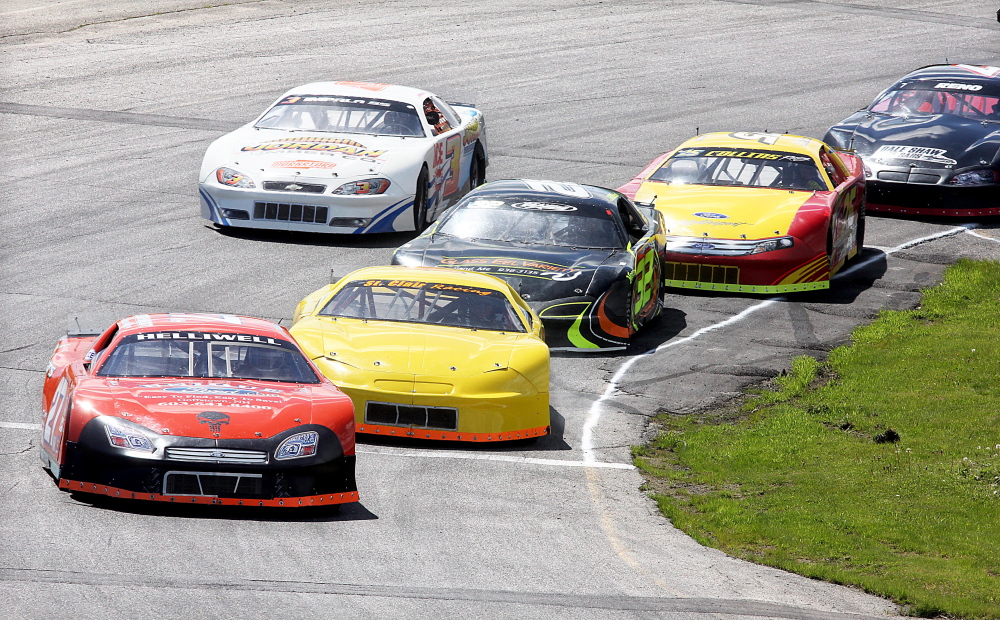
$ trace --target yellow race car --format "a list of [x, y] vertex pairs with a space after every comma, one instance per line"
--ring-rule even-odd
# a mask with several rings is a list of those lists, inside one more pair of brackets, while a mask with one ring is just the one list
[[549, 433], [549, 352], [545, 343], [540, 319], [506, 282], [492, 276], [450, 269], [388, 266], [359, 269], [304, 298], [297, 307], [290, 333], [321, 371], [354, 401], [356, 433], [475, 442], [505, 441], [538, 437]]
[[847, 152], [836, 152], [821, 141], [806, 137], [781, 134], [739, 132], [698, 135], [656, 159], [620, 191], [640, 202], [651, 202], [663, 215], [665, 231], [664, 284], [672, 287], [760, 294], [780, 294], [829, 288], [831, 277], [862, 252], [865, 226], [865, 172], [860, 158]]

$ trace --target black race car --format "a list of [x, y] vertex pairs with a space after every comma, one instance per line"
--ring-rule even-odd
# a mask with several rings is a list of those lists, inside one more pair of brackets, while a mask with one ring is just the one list
[[926, 215], [971, 216], [1000, 214], [1000, 67], [964, 65], [930, 65], [911, 72], [879, 95], [871, 105], [830, 128], [823, 140], [836, 148], [855, 151], [865, 162], [867, 181], [867, 210]]
[[448, 267], [493, 275], [509, 282], [541, 317], [546, 328], [546, 341], [553, 349], [601, 349], [626, 347], [632, 334], [661, 313], [662, 257], [665, 241], [662, 217], [654, 208], [634, 205], [626, 196], [614, 190], [571, 183], [528, 180], [509, 180], [490, 182], [467, 195], [420, 236], [396, 250], [392, 264]]

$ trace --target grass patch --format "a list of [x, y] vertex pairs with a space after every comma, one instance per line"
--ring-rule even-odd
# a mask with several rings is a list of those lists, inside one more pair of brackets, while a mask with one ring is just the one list
[[924, 291], [922, 305], [914, 311], [883, 311], [873, 323], [854, 330], [851, 344], [832, 351], [825, 364], [808, 357], [793, 359], [791, 372], [723, 409], [698, 416], [660, 415], [661, 433], [647, 445], [633, 448], [634, 460], [665, 517], [700, 542], [742, 558], [835, 583], [850, 584], [897, 601], [910, 615], [1000, 619], [1000, 262], [962, 261], [947, 270], [943, 284]]

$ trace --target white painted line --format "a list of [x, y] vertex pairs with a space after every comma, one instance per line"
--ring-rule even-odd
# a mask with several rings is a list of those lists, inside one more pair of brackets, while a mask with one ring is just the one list
[[386, 450], [356, 449], [356, 453], [404, 457], [496, 461], [524, 464], [566, 467], [591, 467], [617, 469], [634, 469], [633, 465], [629, 464], [562, 460], [558, 459], [546, 459], [496, 454], [483, 454], [464, 452], [416, 452], [393, 450]]
[[998, 239], [977, 233], [976, 233], [971, 230], [966, 231], [972, 235], [978, 238], [991, 241], [1000, 244], [1000, 239]]
[[[721, 322], [700, 329], [688, 336], [677, 340], [668, 341], [654, 349], [632, 357], [622, 364], [609, 381], [603, 394], [591, 406], [585, 419], [581, 439], [581, 448], [585, 463], [596, 463], [594, 448], [593, 434], [602, 415], [602, 404], [611, 397], [618, 388], [619, 383], [624, 375], [638, 359], [653, 354], [670, 347], [689, 342], [707, 333], [736, 323], [758, 310], [784, 300], [784, 297], [772, 297], [745, 309], [740, 313]], [[979, 224], [967, 224], [912, 240], [882, 251], [887, 255], [935, 239], [969, 231]], [[836, 278], [863, 267], [880, 259], [882, 255], [877, 255], [855, 264], [833, 276]]]
[[0, 421], [0, 428], [22, 429], [25, 430], [34, 430], [36, 431], [41, 430], [41, 424], [31, 423], [6, 422]]

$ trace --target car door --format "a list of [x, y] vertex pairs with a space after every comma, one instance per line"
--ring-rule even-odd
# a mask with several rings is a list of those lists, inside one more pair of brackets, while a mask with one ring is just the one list
[[[430, 96], [422, 103], [426, 119], [435, 137], [433, 152], [433, 164], [429, 180], [433, 187], [430, 191], [428, 205], [429, 220], [435, 219], [451, 204], [457, 199], [461, 185], [461, 172], [463, 164], [463, 137], [464, 131], [460, 119], [452, 109], [435, 96]], [[440, 122], [431, 123], [435, 113]]]
[[630, 241], [630, 252], [634, 258], [634, 265], [631, 274], [630, 301], [632, 329], [634, 331], [657, 316], [662, 308], [661, 296], [662, 274], [663, 229], [660, 220], [663, 216], [652, 208], [648, 214], [641, 211], [633, 203], [623, 196], [618, 201], [619, 214]]
[[821, 147], [820, 158], [834, 187], [835, 195], [831, 210], [831, 244], [829, 262], [831, 269], [831, 274], [845, 262], [855, 242], [863, 193], [860, 189], [860, 179], [856, 176], [851, 176], [847, 168], [836, 154], [825, 147]]

